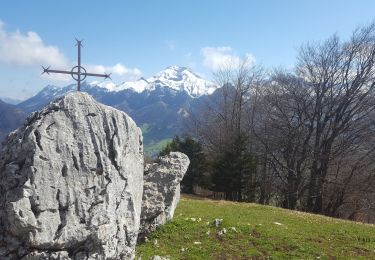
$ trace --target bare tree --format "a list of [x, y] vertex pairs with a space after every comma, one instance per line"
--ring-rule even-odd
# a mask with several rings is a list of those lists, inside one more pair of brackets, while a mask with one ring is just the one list
[[[250, 112], [249, 107], [250, 98], [253, 90], [262, 80], [263, 74], [261, 67], [255, 66], [246, 59], [237, 64], [229, 64], [215, 73], [216, 83], [221, 86], [211, 98], [204, 103], [199, 111], [193, 112], [192, 116], [196, 134], [205, 146], [208, 153], [208, 157], [211, 161], [224, 160], [223, 155], [232, 156], [238, 159], [244, 156], [250, 161], [251, 147], [250, 137], [252, 128], [248, 124]], [[235, 174], [229, 179], [223, 179], [223, 183], [227, 185], [220, 187], [221, 191], [225, 188], [225, 192], [231, 193], [235, 191], [237, 200], [254, 200], [255, 180], [252, 167], [233, 161], [232, 163], [221, 167], [223, 169], [214, 169], [216, 175], [224, 174], [224, 167], [234, 167], [226, 174]], [[254, 191], [252, 192], [244, 192], [245, 188]]]
[[277, 71], [263, 88], [257, 118], [257, 124], [254, 131], [259, 141], [264, 147], [268, 162], [277, 178], [278, 177], [280, 182], [278, 188], [282, 195], [281, 205], [286, 208], [295, 209], [303, 193], [306, 178], [305, 173], [307, 169], [310, 150], [310, 141], [313, 130], [313, 127], [309, 126], [306, 114], [311, 108], [310, 91], [305, 82], [299, 78], [289, 73]]
[[323, 194], [332, 155], [336, 153], [334, 149], [340, 147], [335, 145], [339, 138], [349, 131], [356, 131], [356, 126], [364, 124], [375, 107], [373, 96], [375, 87], [374, 75], [375, 69], [374, 65], [375, 59], [375, 24], [370, 25], [356, 30], [348, 42], [341, 42], [338, 37], [334, 36], [322, 44], [308, 45], [302, 48], [299, 57], [299, 63], [297, 67], [297, 75], [303, 79], [309, 84], [312, 91], [311, 96], [313, 103], [313, 107], [307, 114], [310, 126], [314, 128], [311, 142], [312, 148], [312, 153], [310, 173], [308, 188], [309, 193], [307, 201], [306, 210], [318, 213], [323, 213]]
[[341, 42], [336, 35], [321, 44], [307, 45], [301, 48], [295, 74], [277, 70], [262, 88], [254, 128], [255, 135], [266, 151], [264, 155], [280, 182], [278, 186], [282, 198], [281, 206], [289, 208], [297, 208], [329, 215], [336, 215], [338, 210], [344, 204], [347, 197], [353, 198], [353, 193], [362, 194], [375, 190], [373, 186], [364, 185], [363, 179], [371, 180], [369, 173], [373, 166], [370, 159], [374, 155], [372, 134], [374, 129], [373, 111], [375, 107], [375, 83], [374, 79], [375, 43], [375, 24], [363, 28], [357, 29], [349, 41]]
[[[354, 218], [357, 214], [370, 213], [375, 211], [371, 198], [375, 197], [375, 106], [375, 23], [354, 31], [350, 39], [342, 42], [336, 35], [321, 43], [307, 44], [301, 48], [296, 66], [294, 71], [275, 71], [265, 80], [264, 73], [259, 67], [249, 66], [246, 62], [219, 71], [215, 76], [218, 83], [221, 87], [202, 107], [198, 114], [193, 112], [195, 132], [203, 143], [211, 162], [228, 155], [236, 166], [227, 161], [215, 165], [214, 172], [237, 172], [233, 175], [226, 175], [225, 184], [236, 178], [235, 185], [229, 184], [227, 192], [237, 192], [237, 199], [277, 205], [288, 208], [309, 211], [333, 216]], [[236, 158], [248, 158], [249, 153], [254, 156], [256, 163], [255, 168]]]

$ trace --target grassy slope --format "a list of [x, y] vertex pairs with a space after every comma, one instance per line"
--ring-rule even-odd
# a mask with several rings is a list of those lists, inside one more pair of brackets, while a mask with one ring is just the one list
[[[375, 226], [362, 224], [315, 215], [255, 204], [236, 203], [230, 202], [205, 200], [183, 197], [178, 206], [173, 220], [162, 227], [149, 237], [149, 241], [137, 246], [137, 256], [145, 260], [154, 255], [168, 256], [172, 259], [316, 259], [375, 259]], [[218, 228], [211, 224], [207, 226], [207, 222], [212, 222], [217, 218], [223, 218], [222, 225]], [[217, 235], [224, 228], [228, 231], [225, 235]], [[196, 218], [195, 222], [190, 218]]]
[[166, 147], [168, 143], [172, 141], [171, 137], [170, 139], [164, 139], [157, 142], [153, 142], [146, 144], [145, 145], [145, 151], [148, 155], [153, 156], [155, 156], [162, 150]]
[[144, 138], [144, 149], [147, 155], [148, 155], [152, 157], [156, 157], [161, 150], [165, 148], [168, 143], [172, 141], [172, 138], [168, 138], [159, 140], [157, 137], [154, 141], [151, 133], [149, 133], [153, 131], [152, 130], [149, 124], [145, 123], [140, 127]]

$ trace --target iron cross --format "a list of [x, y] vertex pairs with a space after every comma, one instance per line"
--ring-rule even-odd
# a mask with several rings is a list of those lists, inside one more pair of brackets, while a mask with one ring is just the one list
[[47, 73], [47, 74], [52, 73], [68, 74], [72, 76], [73, 79], [77, 81], [77, 90], [80, 91], [80, 84], [87, 76], [91, 76], [104, 77], [105, 79], [110, 78], [110, 74], [102, 74], [88, 73], [85, 68], [81, 65], [81, 54], [82, 40], [77, 40], [76, 38], [76, 45], [78, 49], [78, 65], [74, 66], [71, 70], [72, 71], [55, 70], [49, 69], [50, 67], [46, 68], [42, 66], [43, 70], [42, 74]]

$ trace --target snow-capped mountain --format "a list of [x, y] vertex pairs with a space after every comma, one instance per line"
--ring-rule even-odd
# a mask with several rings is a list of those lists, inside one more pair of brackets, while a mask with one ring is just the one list
[[213, 93], [217, 87], [215, 84], [202, 78], [198, 75], [193, 72], [189, 69], [185, 67], [171, 66], [151, 77], [147, 79], [142, 77], [136, 81], [127, 82], [117, 85], [111, 82], [107, 82], [105, 81], [101, 82], [95, 81], [89, 84], [93, 86], [96, 85], [105, 89], [116, 92], [128, 89], [130, 89], [136, 92], [141, 93], [144, 91], [152, 91], [159, 87], [167, 87], [174, 90], [179, 91], [184, 91], [190, 95], [191, 97], [196, 98], [205, 95], [209, 95]]
[[[134, 119], [138, 126], [142, 128], [144, 136], [144, 142], [146, 150], [151, 151], [156, 151], [165, 140], [183, 132], [184, 122], [189, 116], [189, 112], [203, 100], [211, 95], [217, 87], [209, 81], [203, 79], [188, 69], [182, 67], [172, 66], [147, 79], [141, 78], [136, 81], [117, 84], [108, 81], [87, 83], [85, 82], [81, 83], [81, 90], [87, 92], [100, 102], [126, 112]], [[65, 87], [47, 86], [34, 96], [16, 106], [29, 113], [40, 109], [54, 99], [65, 94], [76, 90], [76, 85], [72, 84]]]

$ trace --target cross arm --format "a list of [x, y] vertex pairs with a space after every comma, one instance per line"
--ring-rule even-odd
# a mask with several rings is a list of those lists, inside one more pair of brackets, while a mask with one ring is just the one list
[[82, 75], [89, 76], [104, 77], [105, 79], [109, 78], [111, 79], [110, 75], [112, 74], [106, 74], [108, 73], [102, 74], [88, 73], [82, 73]]
[[67, 74], [71, 75], [73, 74], [78, 75], [78, 72], [66, 71], [58, 70], [54, 70], [47, 68], [43, 68], [43, 73], [41, 74], [48, 73], [46, 74], [53, 73]]

